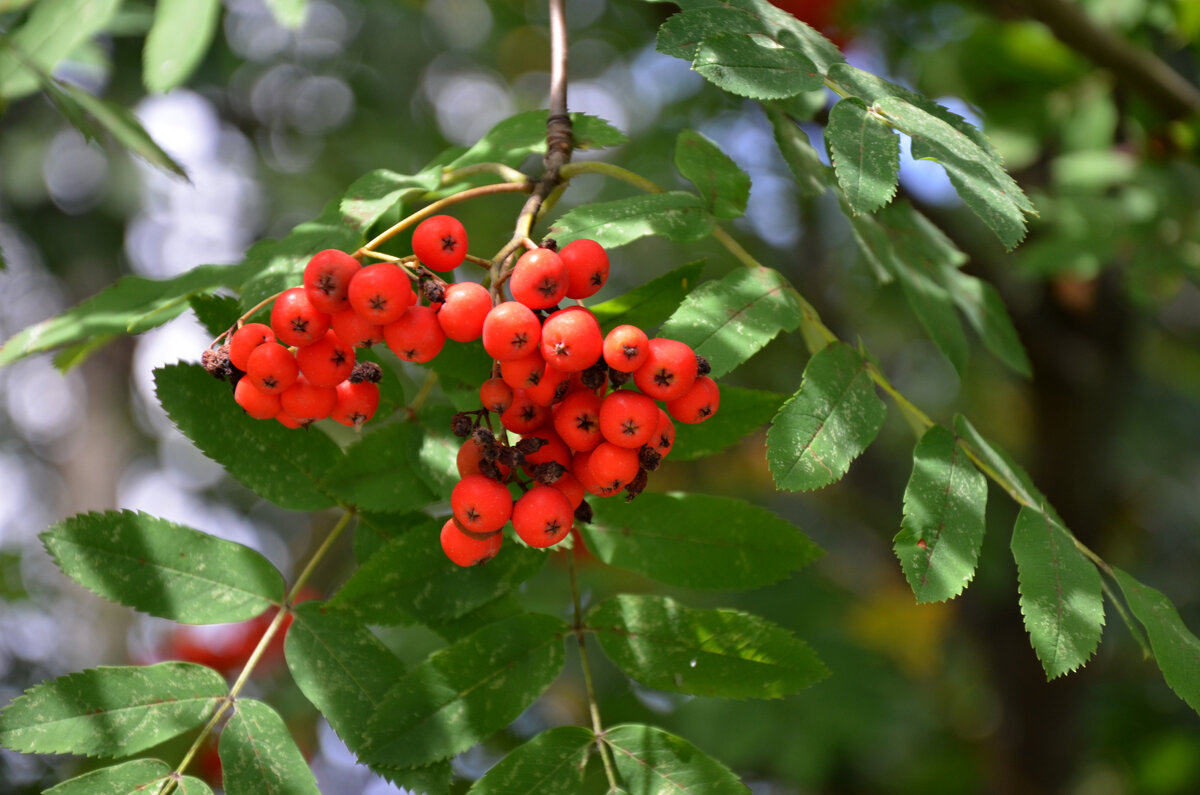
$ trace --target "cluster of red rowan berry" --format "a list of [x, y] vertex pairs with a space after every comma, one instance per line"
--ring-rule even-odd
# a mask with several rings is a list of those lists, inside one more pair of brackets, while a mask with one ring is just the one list
[[[631, 500], [645, 488], [648, 471], [655, 470], [674, 444], [674, 421], [700, 423], [715, 413], [719, 403], [718, 386], [708, 375], [708, 363], [683, 342], [662, 338], [651, 339], [638, 327], [621, 324], [604, 335], [594, 314], [582, 306], [556, 307], [562, 300], [588, 298], [605, 284], [610, 266], [604, 249], [593, 240], [579, 239], [558, 250], [551, 244], [525, 252], [517, 261], [508, 284], [514, 300], [492, 306], [482, 323], [482, 343], [497, 367], [480, 389], [481, 410], [457, 414], [453, 431], [465, 440], [456, 458], [461, 479], [451, 495], [452, 516], [440, 531], [443, 550], [453, 562], [465, 566], [485, 562], [499, 552], [503, 526], [511, 520], [516, 534], [532, 547], [549, 547], [565, 539], [576, 517], [586, 522], [592, 515], [584, 495], [611, 496], [623, 491]], [[504, 430], [521, 436], [512, 446], [491, 429], [491, 415], [496, 413]], [[514, 502], [507, 484], [513, 481], [524, 491]], [[532, 479], [526, 483], [513, 475], [519, 469]], [[632, 380], [638, 391], [622, 388]]]

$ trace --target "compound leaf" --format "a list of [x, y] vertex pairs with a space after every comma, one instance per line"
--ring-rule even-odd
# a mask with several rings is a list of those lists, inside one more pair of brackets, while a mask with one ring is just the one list
[[708, 235], [716, 222], [702, 199], [693, 193], [676, 191], [635, 196], [608, 202], [594, 203], [575, 208], [563, 215], [552, 225], [550, 234], [561, 246], [580, 238], [590, 238], [607, 248], [620, 247], [644, 236], [655, 235], [677, 242], [694, 242]]
[[221, 8], [220, 0], [159, 0], [155, 7], [153, 24], [146, 38], [143, 53], [143, 81], [148, 91], [155, 92], [166, 92], [184, 83], [200, 63], [212, 42]]
[[134, 755], [202, 724], [228, 692], [224, 678], [212, 669], [191, 663], [169, 662], [148, 666], [100, 667], [62, 676], [35, 686], [0, 711], [0, 745], [23, 753], [71, 753], [92, 756], [118, 757]]
[[683, 130], [676, 139], [675, 164], [680, 173], [694, 185], [710, 210], [717, 218], [732, 219], [744, 215], [751, 188], [750, 177], [727, 155], [714, 143], [704, 136], [692, 130]]
[[608, 728], [602, 739], [609, 747], [622, 782], [629, 795], [747, 795], [750, 791], [729, 769], [680, 737], [648, 725], [626, 724]]
[[952, 268], [944, 268], [941, 279], [951, 298], [967, 318], [969, 322], [980, 336], [986, 347], [1011, 369], [1027, 377], [1032, 375], [1031, 364], [1001, 297], [995, 287], [971, 275]]
[[675, 427], [676, 439], [669, 456], [671, 461], [686, 461], [705, 457], [721, 451], [768, 423], [788, 397], [779, 393], [722, 385], [720, 391], [720, 406], [716, 413], [700, 424], [677, 423]]
[[806, 55], [797, 50], [785, 48], [764, 36], [731, 32], [721, 32], [705, 36], [696, 49], [692, 68], [711, 82], [729, 93], [760, 100], [781, 99], [819, 88], [823, 85], [823, 79], [816, 66]]
[[354, 181], [342, 197], [340, 207], [342, 215], [364, 233], [396, 203], [437, 188], [441, 181], [442, 170], [440, 166], [435, 166], [414, 175], [402, 175], [386, 169], [377, 169], [366, 174]]
[[1124, 571], [1114, 567], [1114, 575], [1135, 617], [1144, 625], [1158, 665], [1169, 687], [1194, 710], [1200, 713], [1200, 639], [1187, 628], [1174, 605], [1159, 591], [1143, 584]]
[[367, 433], [345, 450], [344, 455], [321, 477], [324, 489], [339, 500], [365, 510], [402, 513], [423, 507], [436, 498], [420, 479], [412, 465], [416, 450], [421, 442], [421, 429], [411, 423], [395, 422]]
[[710, 361], [713, 379], [725, 375], [750, 358], [782, 331], [794, 331], [803, 319], [803, 302], [790, 282], [777, 271], [767, 268], [738, 268], [719, 280], [705, 283], [689, 294], [660, 330], [659, 335], [684, 342]]
[[174, 364], [155, 370], [156, 394], [173, 422], [206, 455], [224, 466], [231, 475], [263, 497], [287, 509], [309, 511], [331, 506], [335, 501], [322, 491], [322, 477], [341, 457], [340, 449], [319, 430], [298, 431], [286, 428], [277, 422], [252, 419], [236, 404], [228, 385], [213, 378], [200, 365]]
[[698, 283], [704, 260], [698, 260], [679, 267], [642, 285], [597, 305], [589, 307], [600, 323], [602, 330], [606, 333], [615, 326], [625, 324], [634, 325], [649, 332], [666, 320]]
[[271, 563], [251, 548], [140, 512], [112, 511], [77, 515], [49, 528], [39, 536], [59, 567], [76, 582], [100, 596], [146, 613], [188, 624], [205, 624], [242, 621], [253, 618], [271, 606], [283, 604], [284, 579]]
[[645, 685], [664, 691], [730, 698], [778, 698], [796, 693], [828, 675], [828, 671], [809, 646], [781, 627], [756, 615], [730, 609], [703, 610], [690, 608], [666, 596], [622, 594], [606, 600], [589, 611], [585, 623], [595, 633], [606, 654], [630, 677]]
[[898, 186], [900, 147], [899, 136], [876, 114], [870, 111], [860, 99], [851, 97], [839, 101], [830, 111], [825, 133], [825, 138], [838, 181], [849, 204], [855, 213], [870, 213], [890, 202]]
[[468, 790], [468, 795], [509, 795], [513, 793], [537, 793], [541, 795], [575, 795], [581, 791], [586, 763], [595, 742], [595, 735], [591, 730], [580, 726], [559, 726], [545, 731], [513, 750], [493, 767]]
[[823, 194], [833, 181], [830, 167], [824, 164], [805, 132], [780, 109], [768, 103], [765, 108], [773, 127], [775, 140], [780, 152], [788, 166], [802, 195], [808, 198], [814, 198]]
[[793, 525], [768, 510], [737, 499], [699, 494], [663, 494], [646, 492], [630, 504], [618, 499], [594, 500], [594, 523], [580, 526], [589, 549], [606, 563], [640, 573], [665, 584], [693, 588], [751, 588], [773, 583], [817, 558], [821, 550]]
[[1097, 569], [1076, 546], [1070, 534], [1057, 518], [1030, 506], [1022, 506], [1015, 523], [1011, 545], [1018, 571], [1021, 610], [1032, 644], [1049, 680], [1070, 672], [1086, 663], [1098, 645], [1104, 625], [1104, 614], [1101, 579]]
[[368, 725], [366, 758], [370, 763], [388, 766], [418, 766], [448, 758], [472, 746], [507, 725], [525, 710], [557, 677], [565, 660], [562, 638], [569, 630], [564, 621], [549, 615], [527, 614], [495, 622], [435, 653], [409, 672], [390, 690]]
[[983, 437], [963, 414], [955, 415], [955, 434], [970, 444], [985, 464], [1011, 485], [1006, 489], [1011, 497], [1020, 504], [1039, 508], [1058, 518], [1046, 499], [1036, 487], [1028, 474], [1005, 451]]
[[171, 774], [171, 768], [163, 761], [156, 759], [138, 759], [127, 762], [91, 771], [83, 775], [67, 780], [45, 791], [43, 795], [135, 795], [146, 792], [155, 792], [147, 786], [159, 781]]
[[5, 33], [7, 46], [0, 50], [0, 98], [12, 100], [35, 92], [39, 86], [39, 72], [49, 74], [82, 45], [105, 28], [121, 6], [121, 0], [39, 0], [21, 26]]
[[851, 462], [874, 440], [884, 421], [886, 408], [876, 393], [864, 359], [852, 348], [842, 343], [835, 343], [821, 350], [811, 358], [804, 371], [801, 387], [781, 408], [767, 434], [767, 458], [778, 488], [796, 491], [807, 491], [833, 483], [845, 475]]
[[121, 145], [141, 157], [153, 166], [186, 179], [187, 175], [183, 168], [156, 143], [130, 110], [117, 103], [95, 97], [79, 86], [63, 82], [54, 82], [55, 86], [79, 106]]
[[285, 795], [320, 795], [314, 776], [283, 720], [272, 707], [260, 701], [245, 698], [236, 700], [234, 713], [221, 732], [219, 744], [223, 786], [227, 795], [259, 795], [266, 793]]
[[905, 491], [902, 527], [894, 542], [894, 549], [918, 602], [944, 601], [958, 595], [973, 578], [985, 530], [987, 480], [975, 468], [951, 432], [936, 424], [924, 434], [914, 450], [913, 469]]

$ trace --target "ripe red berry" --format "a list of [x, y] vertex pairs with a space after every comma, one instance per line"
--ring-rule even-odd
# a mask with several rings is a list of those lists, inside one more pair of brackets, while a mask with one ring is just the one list
[[649, 351], [647, 334], [638, 327], [631, 325], [621, 325], [612, 329], [604, 338], [603, 353], [605, 361], [612, 369], [625, 373], [633, 373], [644, 363]]
[[261, 391], [245, 378], [241, 378], [236, 385], [234, 395], [235, 401], [252, 417], [256, 419], [273, 419], [280, 410], [280, 395]]
[[446, 215], [436, 215], [421, 221], [415, 229], [412, 238], [412, 251], [421, 262], [433, 270], [443, 272], [452, 270], [464, 261], [468, 251], [468, 240], [465, 228], [456, 218]]
[[320, 387], [333, 387], [350, 377], [356, 362], [354, 349], [345, 343], [332, 330], [327, 332], [321, 340], [297, 350], [295, 358], [300, 370], [312, 385]]
[[649, 340], [647, 360], [633, 373], [634, 381], [640, 391], [656, 400], [667, 401], [680, 397], [689, 390], [697, 377], [698, 367], [695, 353], [691, 347], [679, 341], [662, 338]]
[[572, 375], [547, 364], [542, 371], [539, 381], [536, 385], [526, 388], [526, 393], [530, 400], [539, 405], [549, 406], [562, 399], [568, 393]]
[[501, 423], [504, 428], [517, 434], [527, 434], [538, 429], [550, 419], [552, 415], [548, 407], [537, 405], [531, 401], [522, 389], [516, 389], [513, 393], [513, 399], [510, 405], [500, 416]]
[[568, 278], [567, 268], [557, 253], [544, 247], [527, 251], [518, 259], [509, 281], [509, 287], [514, 299], [533, 309], [545, 309], [555, 306], [567, 296]]
[[321, 339], [330, 328], [330, 316], [317, 310], [310, 302], [303, 287], [287, 289], [276, 299], [271, 310], [270, 325], [276, 335], [283, 344], [296, 347], [303, 347]]
[[591, 451], [603, 440], [600, 424], [601, 399], [589, 391], [575, 391], [568, 393], [555, 410], [553, 422], [554, 428], [561, 439], [574, 451]]
[[[482, 474], [479, 463], [484, 460], [484, 447], [472, 438], [467, 438], [461, 446], [456, 456], [456, 466], [461, 479], [473, 474]], [[495, 463], [502, 480], [506, 480], [512, 468], [498, 462]]]
[[418, 300], [407, 275], [399, 266], [389, 263], [378, 263], [360, 269], [350, 282], [348, 296], [350, 306], [365, 320], [372, 324], [382, 326], [397, 320]]
[[610, 496], [613, 492], [603, 489], [598, 481], [592, 473], [590, 467], [590, 459], [592, 451], [577, 452], [573, 457], [571, 472], [579, 482], [586, 492], [598, 496]]
[[435, 358], [445, 344], [445, 335], [437, 321], [436, 312], [428, 306], [414, 306], [396, 321], [383, 326], [384, 340], [388, 347], [395, 355], [404, 360], [419, 363], [425, 363]]
[[601, 358], [603, 342], [599, 324], [593, 314], [583, 307], [568, 307], [549, 316], [543, 325], [541, 335], [541, 352], [547, 363], [565, 372], [575, 372], [585, 370]]
[[245, 371], [248, 365], [248, 359], [253, 350], [264, 343], [275, 341], [275, 334], [270, 326], [260, 323], [249, 323], [244, 325], [232, 334], [229, 340], [229, 352], [230, 362], [238, 369]]
[[627, 390], [618, 390], [605, 397], [600, 407], [599, 416], [600, 427], [605, 440], [621, 447], [639, 448], [651, 440], [658, 425], [658, 407], [654, 400], [645, 395]]
[[280, 394], [294, 383], [299, 372], [296, 356], [287, 348], [275, 342], [269, 342], [255, 348], [251, 353], [247, 362], [246, 375], [242, 380], [247, 380], [263, 392]]
[[546, 368], [546, 363], [539, 351], [535, 351], [529, 355], [521, 358], [503, 362], [500, 368], [500, 374], [505, 383], [514, 389], [528, 389], [539, 384]]
[[551, 487], [556, 489], [566, 496], [573, 510], [578, 507], [583, 500], [586, 494], [585, 488], [575, 476], [569, 471], [561, 476], [558, 480], [551, 484]]
[[380, 395], [378, 385], [367, 380], [356, 383], [346, 380], [336, 385], [336, 403], [329, 417], [341, 424], [351, 427], [358, 427], [373, 418], [378, 408]]
[[311, 384], [302, 373], [289, 389], [285, 390], [280, 397], [282, 410], [295, 419], [303, 421], [315, 421], [328, 417], [336, 404], [336, 390], [332, 387], [322, 387]]
[[541, 334], [541, 324], [532, 310], [519, 302], [509, 301], [495, 306], [488, 313], [484, 321], [482, 332], [483, 345], [488, 354], [497, 361], [504, 362], [520, 358], [538, 350]]
[[293, 417], [283, 410], [281, 405], [280, 412], [274, 417], [278, 422], [291, 429], [298, 429], [307, 425], [309, 421]]
[[592, 239], [579, 239], [565, 245], [559, 253], [568, 273], [569, 282], [566, 294], [568, 298], [581, 299], [589, 297], [601, 289], [607, 280], [609, 272], [609, 259], [603, 247]]
[[480, 395], [481, 405], [486, 409], [494, 413], [501, 413], [511, 405], [513, 394], [513, 389], [500, 378], [489, 378], [480, 386]]
[[675, 436], [674, 424], [666, 411], [659, 409], [658, 422], [655, 432], [650, 443], [653, 448], [660, 456], [665, 457], [673, 447]]
[[496, 533], [480, 538], [469, 536], [458, 529], [453, 518], [446, 521], [440, 533], [440, 542], [444, 552], [450, 560], [459, 566], [465, 567], [483, 564], [492, 559], [499, 551], [504, 534]]
[[347, 297], [350, 281], [361, 266], [358, 260], [346, 253], [335, 249], [329, 249], [317, 253], [306, 265], [303, 276], [303, 283], [306, 294], [313, 306], [319, 311], [331, 314], [350, 308]]
[[666, 409], [673, 418], [681, 422], [692, 424], [703, 422], [715, 414], [719, 406], [719, 388], [715, 381], [707, 376], [699, 376], [689, 390], [682, 396], [666, 403]]
[[588, 460], [588, 468], [600, 487], [605, 496], [618, 492], [636, 476], [640, 465], [637, 450], [618, 446], [608, 442], [603, 442], [592, 451]]
[[454, 517], [466, 530], [481, 534], [499, 531], [509, 519], [512, 511], [513, 501], [507, 487], [496, 481], [479, 474], [473, 474], [465, 477], [453, 488], [451, 496], [451, 506]]
[[341, 340], [354, 347], [370, 347], [382, 340], [382, 327], [363, 318], [352, 308], [348, 308], [331, 316], [331, 328]]
[[512, 516], [513, 528], [521, 539], [531, 547], [544, 548], [559, 543], [568, 533], [573, 523], [573, 509], [567, 497], [561, 492], [551, 487], [539, 484], [534, 486], [517, 500], [513, 507]]
[[554, 461], [561, 464], [569, 469], [571, 464], [572, 452], [557, 434], [548, 426], [523, 436], [523, 440], [537, 438], [546, 441], [536, 452], [524, 454], [527, 463], [526, 470], [530, 471], [538, 465]]
[[486, 288], [476, 282], [461, 282], [449, 285], [445, 289], [444, 301], [437, 311], [438, 322], [447, 337], [457, 342], [469, 342], [479, 338], [482, 333], [484, 321], [492, 306], [491, 296]]

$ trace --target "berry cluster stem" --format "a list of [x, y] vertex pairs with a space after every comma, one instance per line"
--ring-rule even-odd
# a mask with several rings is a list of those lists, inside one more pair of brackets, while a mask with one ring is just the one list
[[593, 675], [586, 647], [580, 594], [573, 550], [566, 550], [570, 583], [573, 601], [574, 619], [572, 628], [577, 640], [593, 731], [596, 736], [596, 746], [604, 767], [611, 791], [620, 791], [614, 768], [607, 745], [603, 740], [604, 732], [599, 710]]

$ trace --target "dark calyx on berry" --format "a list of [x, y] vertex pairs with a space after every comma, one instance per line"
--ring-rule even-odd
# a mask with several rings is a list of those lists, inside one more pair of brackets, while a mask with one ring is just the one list
[[556, 461], [549, 461], [536, 466], [533, 471], [533, 477], [536, 482], [545, 485], [551, 485], [558, 481], [567, 472], [567, 468], [562, 464]]
[[635, 477], [626, 485], [626, 503], [632, 502], [646, 487], [648, 480], [647, 470], [640, 467]]
[[377, 363], [371, 362], [361, 362], [356, 364], [348, 380], [352, 383], [360, 383], [364, 382], [375, 383], [380, 383], [383, 374], [382, 369]]
[[711, 366], [708, 360], [703, 356], [696, 354], [697, 368], [697, 376], [705, 376], [710, 374], [711, 370]]
[[584, 499], [574, 511], [574, 515], [577, 520], [582, 522], [589, 523], [593, 520], [593, 511], [589, 503]]
[[471, 435], [475, 427], [474, 421], [470, 415], [461, 412], [455, 414], [452, 419], [451, 426], [452, 433], [459, 438], [465, 438]]

